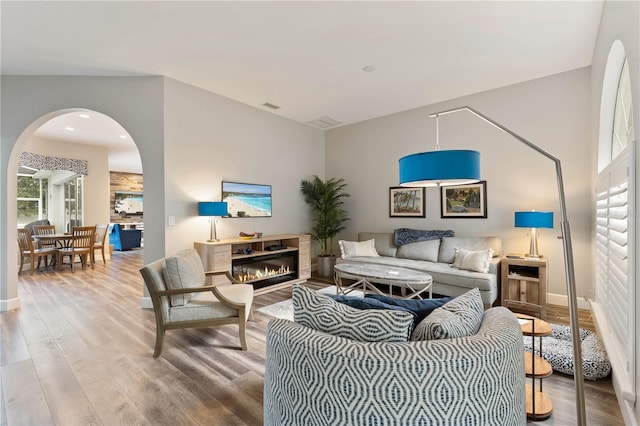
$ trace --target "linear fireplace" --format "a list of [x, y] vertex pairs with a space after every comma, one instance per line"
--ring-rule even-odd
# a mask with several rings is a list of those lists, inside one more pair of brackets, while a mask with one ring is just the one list
[[298, 251], [279, 253], [271, 255], [263, 255], [252, 257], [245, 257], [241, 259], [233, 259], [232, 264], [232, 273], [235, 278], [243, 283], [251, 284], [257, 289], [298, 278], [298, 272], [296, 266], [298, 263]]

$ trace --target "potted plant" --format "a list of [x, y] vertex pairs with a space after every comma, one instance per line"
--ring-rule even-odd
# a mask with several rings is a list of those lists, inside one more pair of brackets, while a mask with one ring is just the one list
[[338, 233], [345, 229], [345, 222], [349, 220], [347, 213], [342, 207], [344, 198], [351, 196], [344, 191], [346, 184], [342, 178], [338, 179], [334, 178], [322, 180], [315, 174], [312, 180], [302, 180], [300, 187], [306, 203], [310, 205], [314, 223], [312, 237], [320, 242], [320, 252], [318, 258], [318, 274], [326, 278], [332, 275], [336, 257], [333, 252], [334, 238]]

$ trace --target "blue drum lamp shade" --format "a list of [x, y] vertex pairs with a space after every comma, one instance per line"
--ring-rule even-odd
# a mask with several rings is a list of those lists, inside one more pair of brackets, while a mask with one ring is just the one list
[[401, 186], [421, 186], [456, 185], [472, 183], [480, 180], [480, 152], [471, 150], [438, 150], [413, 154], [402, 157], [399, 161], [399, 182]]
[[553, 228], [553, 212], [526, 211], [524, 212], [515, 212], [514, 217], [514, 226], [518, 228], [530, 228], [531, 235], [530, 250], [528, 257], [535, 258], [539, 258], [543, 256], [538, 252], [537, 233], [537, 229], [542, 228]]
[[215, 217], [228, 216], [228, 206], [227, 202], [198, 202], [198, 216], [207, 216], [211, 217], [211, 222], [210, 239], [207, 241], [219, 241], [217, 238], [217, 232], [215, 222]]

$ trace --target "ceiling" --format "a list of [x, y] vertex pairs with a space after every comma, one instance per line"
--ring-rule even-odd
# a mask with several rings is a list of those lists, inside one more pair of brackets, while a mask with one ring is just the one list
[[[349, 124], [590, 65], [603, 6], [603, 1], [440, 1], [410, 2], [394, 1], [280, 2], [148, 1], [20, 2], [0, 2], [1, 35], [1, 73], [7, 75], [163, 75], [320, 129]], [[276, 104], [280, 109], [265, 108], [264, 103]], [[100, 133], [93, 130], [90, 139]]]

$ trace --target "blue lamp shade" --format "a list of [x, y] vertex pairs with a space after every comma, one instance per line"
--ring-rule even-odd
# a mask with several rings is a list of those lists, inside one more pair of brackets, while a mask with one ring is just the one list
[[524, 212], [515, 212], [515, 227], [524, 228], [553, 228], [553, 212], [529, 211]]
[[401, 186], [419, 186], [454, 185], [472, 183], [480, 180], [480, 152], [471, 150], [439, 150], [408, 155], [399, 159], [399, 180]]
[[198, 202], [198, 216], [228, 216], [228, 202]]

